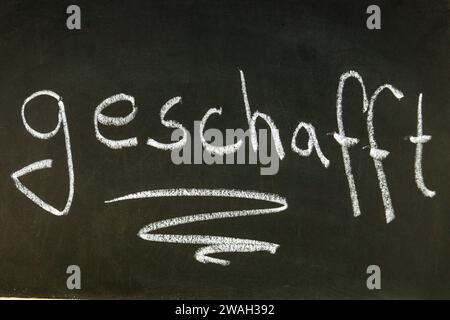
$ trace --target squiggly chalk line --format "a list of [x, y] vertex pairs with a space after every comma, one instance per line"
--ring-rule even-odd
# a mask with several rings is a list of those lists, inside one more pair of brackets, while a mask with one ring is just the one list
[[259, 200], [275, 203], [282, 206], [272, 208], [243, 210], [225, 211], [197, 214], [163, 220], [148, 224], [138, 232], [138, 236], [143, 239], [149, 241], [172, 243], [195, 244], [206, 244], [207, 246], [201, 247], [195, 252], [194, 256], [197, 261], [204, 263], [212, 263], [226, 266], [230, 264], [230, 261], [223, 259], [209, 257], [210, 254], [229, 252], [249, 252], [266, 251], [274, 254], [279, 246], [278, 244], [262, 241], [229, 237], [201, 235], [156, 234], [152, 232], [173, 226], [217, 219], [229, 218], [276, 213], [286, 210], [288, 206], [286, 199], [278, 195], [254, 191], [247, 191], [231, 189], [193, 189], [180, 188], [178, 189], [161, 189], [144, 191], [130, 194], [110, 200], [105, 201], [105, 203], [111, 203], [128, 200], [147, 198], [172, 197], [218, 197], [237, 198]]

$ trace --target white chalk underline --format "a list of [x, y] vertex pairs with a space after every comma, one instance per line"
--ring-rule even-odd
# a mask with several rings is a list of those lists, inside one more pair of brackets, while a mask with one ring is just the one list
[[149, 198], [172, 197], [219, 197], [236, 198], [258, 200], [279, 204], [279, 207], [257, 209], [225, 211], [197, 214], [172, 218], [158, 221], [147, 225], [138, 232], [138, 236], [143, 239], [149, 241], [172, 243], [195, 244], [206, 244], [207, 246], [199, 248], [194, 255], [197, 261], [204, 263], [212, 263], [219, 264], [224, 266], [229, 265], [230, 261], [222, 259], [209, 257], [209, 254], [228, 252], [249, 252], [266, 251], [274, 254], [279, 246], [278, 244], [255, 240], [228, 237], [204, 235], [191, 235], [159, 234], [151, 233], [157, 230], [179, 225], [202, 221], [218, 219], [277, 213], [285, 210], [289, 207], [285, 198], [275, 194], [252, 191], [229, 189], [213, 189], [179, 188], [177, 189], [164, 189], [150, 190], [133, 193], [105, 201], [105, 203], [112, 203], [129, 200]]

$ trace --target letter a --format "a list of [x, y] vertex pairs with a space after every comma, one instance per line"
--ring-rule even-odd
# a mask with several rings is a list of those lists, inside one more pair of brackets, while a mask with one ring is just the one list
[[66, 13], [71, 15], [67, 18], [66, 23], [66, 25], [69, 30], [73, 30], [75, 29], [80, 30], [81, 28], [81, 11], [79, 6], [75, 5], [71, 5], [67, 7]]
[[381, 288], [381, 271], [379, 266], [377, 265], [371, 265], [367, 267], [366, 273], [371, 275], [367, 278], [366, 285], [369, 290], [377, 289], [380, 290]]
[[375, 5], [371, 5], [367, 8], [366, 13], [368, 14], [372, 14], [367, 18], [366, 25], [369, 30], [377, 29], [381, 29], [381, 11], [379, 6]]
[[77, 289], [81, 289], [81, 271], [79, 266], [75, 265], [69, 265], [67, 269], [66, 274], [71, 274], [67, 279], [66, 284], [68, 289], [70, 290]]

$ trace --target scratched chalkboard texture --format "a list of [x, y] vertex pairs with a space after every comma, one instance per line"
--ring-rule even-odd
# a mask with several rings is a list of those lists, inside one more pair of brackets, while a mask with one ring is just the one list
[[[450, 54], [449, 1], [316, 1], [192, 1], [40, 1], [2, 0], [0, 6], [0, 296], [78, 298], [224, 299], [383, 298], [450, 298], [449, 122]], [[169, 99], [180, 96], [183, 100], [167, 113], [166, 119], [179, 122], [194, 136], [194, 121], [200, 121], [209, 108], [222, 108], [222, 115], [212, 114], [205, 127], [221, 129], [248, 129], [240, 70], [245, 78], [250, 109], [269, 115], [277, 126], [285, 154], [275, 175], [260, 175], [261, 164], [174, 164], [170, 152], [146, 145], [147, 138], [169, 144], [173, 130], [161, 124], [160, 109]], [[159, 197], [104, 203], [115, 198], [140, 191], [183, 188], [250, 190], [278, 195], [287, 201], [288, 209], [270, 214], [195, 222], [158, 230], [158, 234], [206, 235], [263, 241], [280, 245], [276, 251], [211, 253], [209, 257], [231, 261], [228, 266], [197, 261], [193, 254], [204, 245], [146, 241], [137, 235], [144, 226], [164, 219], [222, 211], [274, 208], [280, 205], [261, 200], [215, 197]], [[35, 162], [52, 158], [52, 167], [28, 173], [19, 178], [21, 184], [60, 211], [64, 207], [70, 190], [63, 124], [57, 134], [46, 140], [35, 138], [25, 128], [20, 111], [25, 99], [39, 90], [52, 90], [63, 99], [73, 158], [74, 192], [69, 214], [56, 216], [30, 200], [16, 185], [10, 174]], [[361, 215], [354, 217], [341, 147], [332, 135], [337, 132], [336, 97], [340, 76], [352, 69], [361, 75], [369, 97], [382, 84], [391, 84], [405, 95], [400, 101], [387, 91], [379, 95], [374, 108], [375, 134], [379, 148], [391, 152], [382, 162], [396, 218], [388, 223], [367, 132], [367, 113], [363, 112], [361, 85], [354, 78], [347, 81], [343, 94], [343, 115], [346, 135], [360, 140], [349, 151]], [[120, 93], [135, 97], [136, 117], [127, 125], [116, 127], [99, 125], [102, 134], [110, 140], [137, 137], [138, 145], [114, 150], [97, 140], [94, 124], [94, 111], [103, 100]], [[34, 131], [50, 132], [58, 122], [58, 103], [53, 97], [41, 96], [29, 101], [24, 115]], [[300, 121], [313, 124], [320, 148], [331, 164], [325, 169], [315, 151], [307, 158], [291, 151], [292, 134]], [[417, 135], [417, 105], [422, 93], [423, 134], [433, 138], [423, 145], [422, 173], [426, 186], [437, 194], [426, 198], [415, 184], [416, 145], [409, 138]], [[381, 9], [381, 30], [368, 30], [366, 8], [375, 2]], [[81, 30], [68, 30], [66, 8], [73, 3], [81, 8]], [[368, 290], [366, 283], [369, 265], [381, 267], [381, 290]], [[81, 289], [68, 290], [66, 283], [70, 264], [81, 268]], [[115, 117], [130, 114], [130, 103], [122, 101], [111, 106], [104, 114]], [[298, 147], [307, 150], [308, 135], [303, 128], [297, 136]], [[259, 118], [257, 129], [270, 128]]]

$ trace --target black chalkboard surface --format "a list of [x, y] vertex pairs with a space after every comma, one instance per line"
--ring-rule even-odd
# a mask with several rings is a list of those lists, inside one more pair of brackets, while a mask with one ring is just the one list
[[[449, 123], [449, 1], [246, 1], [2, 1], [0, 5], [0, 148], [0, 297], [201, 299], [406, 298], [450, 298]], [[376, 4], [380, 11], [380, 28], [370, 28], [368, 6]]]

